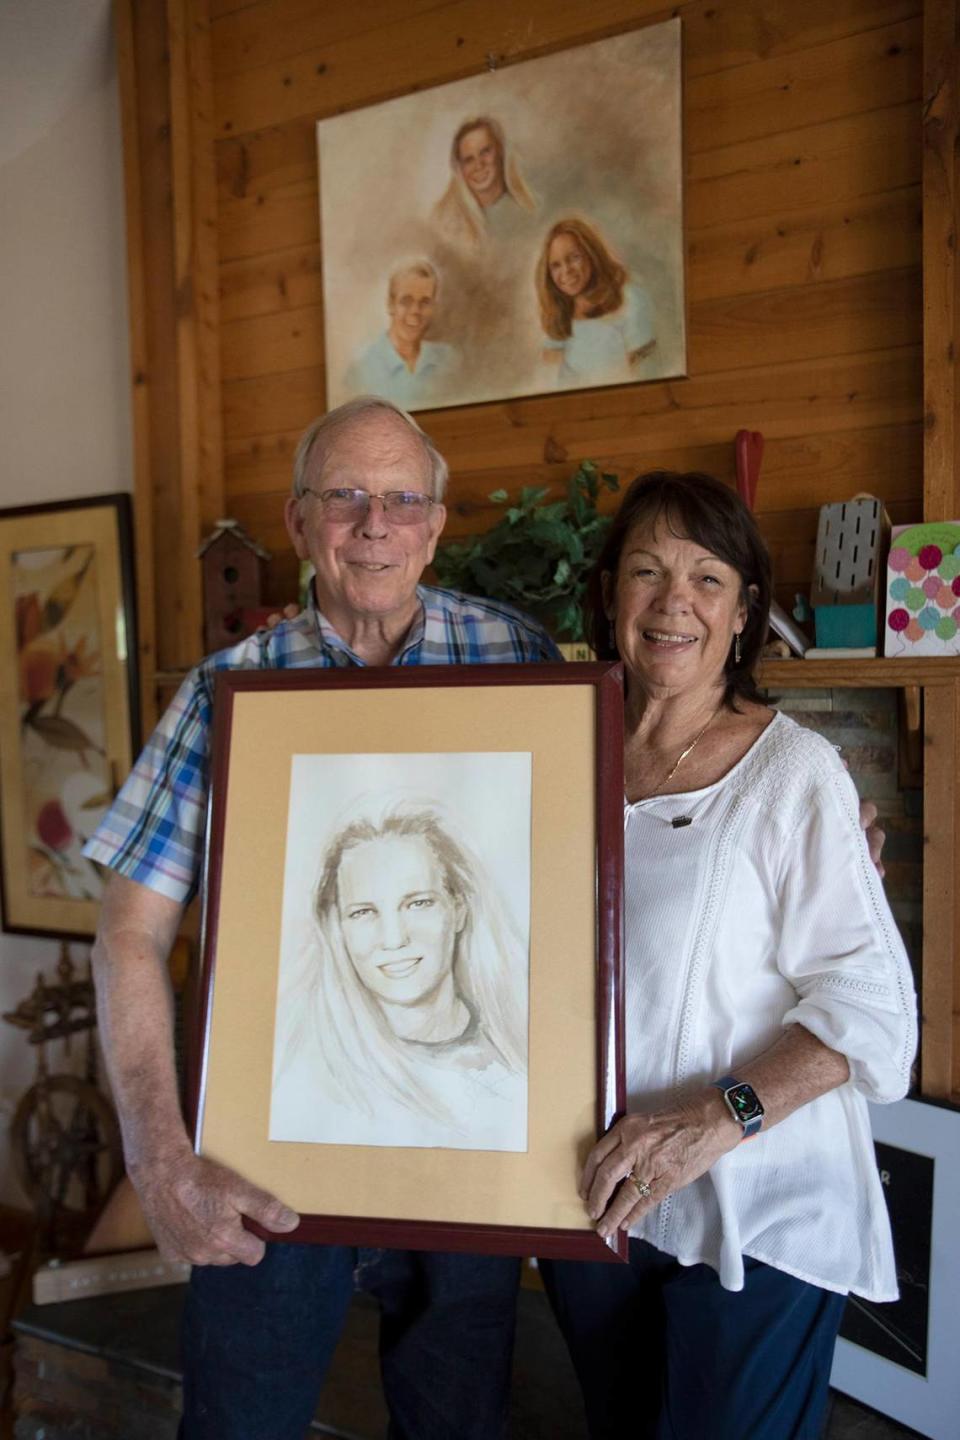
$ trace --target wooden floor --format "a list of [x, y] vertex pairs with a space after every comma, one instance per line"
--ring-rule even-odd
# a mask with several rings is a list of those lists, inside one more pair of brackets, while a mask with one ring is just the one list
[[[182, 1292], [176, 1288], [94, 1300], [29, 1309], [25, 1315], [33, 1333], [21, 1339], [22, 1350], [17, 1362], [22, 1376], [40, 1357], [48, 1398], [55, 1389], [58, 1365], [63, 1365], [64, 1395], [80, 1396], [94, 1380], [111, 1421], [94, 1409], [83, 1418], [69, 1403], [22, 1414], [14, 1429], [8, 1412], [2, 1434], [15, 1440], [31, 1440], [42, 1431], [46, 1440], [107, 1440], [118, 1435], [131, 1440], [134, 1432], [116, 1428], [118, 1410], [102, 1393], [105, 1374], [113, 1384], [129, 1389], [132, 1405], [140, 1405], [141, 1435], [150, 1408], [150, 1435], [174, 1440], [178, 1405], [177, 1328]], [[583, 1412], [572, 1368], [542, 1292], [524, 1289], [521, 1293], [509, 1432], [510, 1440], [588, 1440]], [[386, 1412], [380, 1388], [377, 1359], [377, 1308], [369, 1298], [357, 1296], [309, 1437], [323, 1435], [341, 1440], [382, 1440], [386, 1427]], [[903, 1440], [914, 1433], [838, 1395], [833, 1396], [825, 1440]], [[66, 1357], [59, 1360], [50, 1342], [60, 1332], [78, 1345], [79, 1367]], [[170, 1408], [164, 1419], [157, 1398], [166, 1386]], [[98, 1380], [89, 1369], [98, 1360], [106, 1362]]]

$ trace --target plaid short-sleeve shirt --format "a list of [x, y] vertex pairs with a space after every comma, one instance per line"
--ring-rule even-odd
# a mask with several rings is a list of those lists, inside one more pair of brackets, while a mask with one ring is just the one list
[[[111, 808], [84, 848], [84, 855], [182, 904], [195, 894], [200, 873], [209, 779], [209, 755], [215, 673], [227, 669], [333, 668], [364, 664], [312, 605], [292, 620], [283, 622], [271, 631], [260, 631], [235, 646], [209, 656], [190, 672], [144, 749]], [[512, 607], [423, 585], [417, 589], [422, 609], [393, 665], [536, 663], [562, 658], [543, 627]]]

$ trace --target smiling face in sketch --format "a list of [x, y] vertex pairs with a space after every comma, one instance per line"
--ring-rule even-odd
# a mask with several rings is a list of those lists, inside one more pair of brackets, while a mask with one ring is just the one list
[[570, 299], [575, 299], [587, 289], [593, 278], [593, 271], [585, 251], [575, 236], [566, 232], [561, 232], [550, 242], [547, 259], [550, 278], [559, 291]]
[[430, 325], [435, 310], [436, 290], [436, 279], [410, 268], [391, 281], [388, 303], [388, 313], [390, 317], [389, 336], [395, 347], [401, 354], [405, 346], [418, 348]]
[[477, 201], [484, 208], [496, 202], [504, 193], [505, 187], [502, 151], [489, 125], [481, 123], [461, 133], [455, 147], [457, 160], [464, 180]]
[[465, 922], [465, 904], [449, 894], [441, 864], [426, 839], [418, 835], [384, 837], [356, 845], [343, 854], [337, 878], [337, 906], [345, 948], [360, 982], [386, 1005], [413, 1006], [432, 1002], [446, 986], [452, 986], [457, 938]]

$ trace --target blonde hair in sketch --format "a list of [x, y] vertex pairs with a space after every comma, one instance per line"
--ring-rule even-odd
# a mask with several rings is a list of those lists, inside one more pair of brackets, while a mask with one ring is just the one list
[[334, 1099], [372, 1116], [378, 1100], [388, 1099], [420, 1115], [455, 1126], [457, 1122], [435, 1087], [427, 1085], [415, 1059], [416, 1046], [396, 1035], [374, 993], [361, 979], [347, 947], [338, 901], [338, 877], [345, 854], [367, 842], [397, 837], [418, 837], [426, 843], [439, 865], [444, 891], [464, 920], [456, 935], [452, 964], [455, 991], [504, 1068], [521, 1076], [527, 1068], [528, 964], [527, 949], [501, 904], [480, 861], [456, 835], [437, 805], [397, 799], [364, 803], [332, 836], [324, 850], [313, 902], [314, 930], [282, 1005], [284, 1020], [279, 1038], [282, 1072], [307, 1045], [326, 1072]]
[[498, 198], [505, 193], [522, 209], [532, 213], [537, 209], [537, 200], [525, 181], [517, 154], [508, 144], [503, 128], [492, 116], [477, 116], [463, 121], [454, 133], [450, 153], [451, 178], [445, 192], [434, 208], [433, 219], [440, 234], [454, 245], [468, 249], [480, 249], [487, 239], [484, 201], [478, 197], [480, 189], [465, 172], [464, 157], [461, 150], [464, 141], [475, 132], [486, 131], [495, 151], [495, 170], [486, 188]]
[[434, 285], [434, 299], [439, 295], [439, 275], [437, 270], [431, 262], [425, 258], [413, 258], [399, 263], [392, 269], [388, 279], [388, 290], [387, 294], [388, 304], [395, 301], [398, 283], [406, 276], [413, 275], [432, 281]]
[[591, 276], [583, 295], [587, 315], [593, 319], [616, 311], [623, 302], [628, 273], [625, 267], [610, 251], [596, 229], [580, 218], [572, 217], [557, 221], [548, 232], [542, 247], [536, 270], [536, 287], [543, 327], [547, 335], [554, 340], [565, 340], [571, 336], [575, 302], [557, 287], [550, 273], [550, 250], [554, 240], [561, 236], [571, 236], [582, 249], [591, 269]]

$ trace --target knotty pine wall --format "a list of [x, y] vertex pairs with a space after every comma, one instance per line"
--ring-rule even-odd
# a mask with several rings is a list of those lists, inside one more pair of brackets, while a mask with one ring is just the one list
[[268, 598], [279, 601], [294, 594], [295, 574], [281, 517], [295, 439], [324, 405], [323, 321], [315, 122], [318, 118], [479, 72], [488, 53], [503, 65], [679, 14], [683, 18], [689, 379], [440, 410], [420, 417], [452, 464], [449, 535], [476, 531], [494, 520], [489, 491], [539, 481], [561, 486], [579, 459], [591, 457], [626, 479], [652, 464], [703, 468], [733, 480], [733, 434], [741, 426], [762, 430], [768, 442], [757, 503], [783, 599], [809, 580], [818, 505], [867, 489], [883, 497], [895, 522], [920, 518], [922, 506], [921, 183], [922, 5], [914, 0], [695, 0], [667, 9], [643, 0], [447, 0], [211, 0], [210, 54], [213, 74], [220, 296], [219, 316], [225, 508], [272, 550]]

